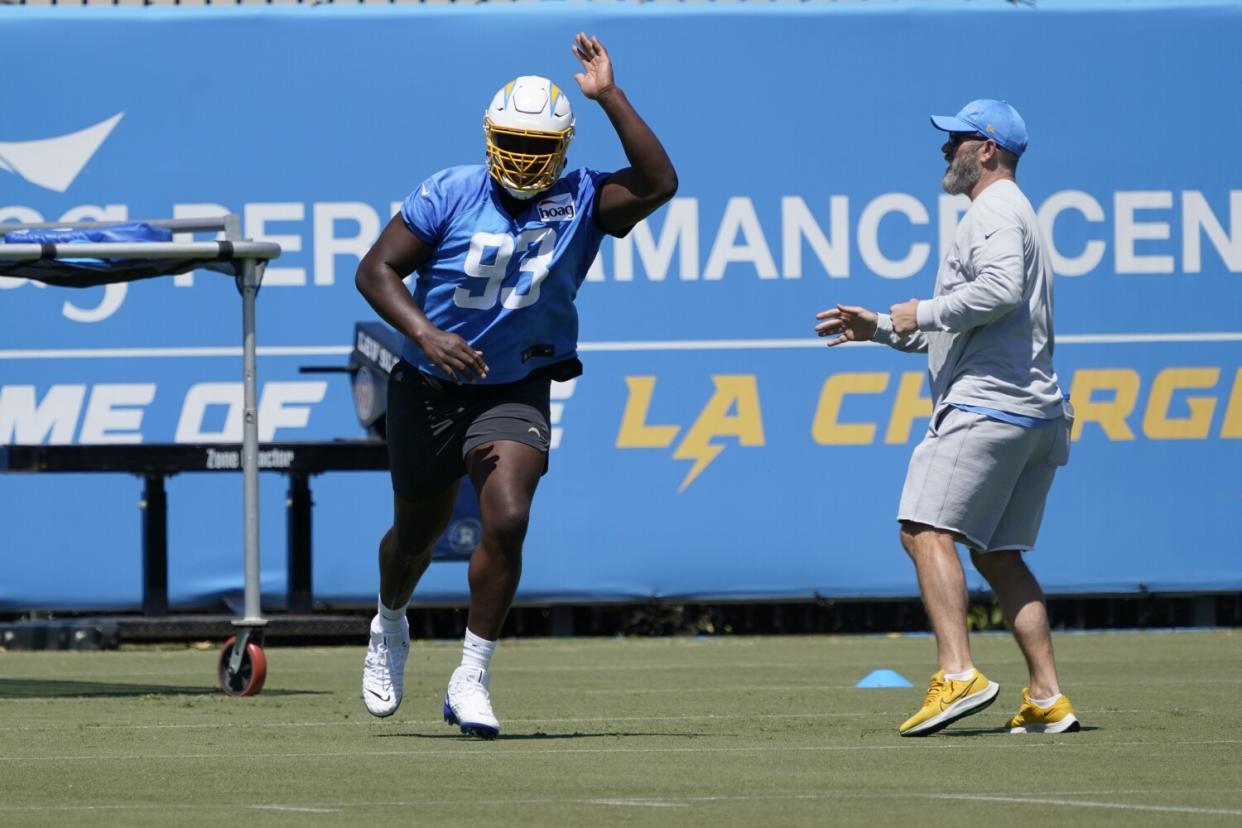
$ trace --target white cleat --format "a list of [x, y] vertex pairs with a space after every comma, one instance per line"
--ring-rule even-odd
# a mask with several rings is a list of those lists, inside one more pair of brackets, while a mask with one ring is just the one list
[[409, 650], [409, 631], [408, 620], [403, 619], [401, 632], [383, 633], [378, 614], [371, 622], [369, 643], [365, 660], [362, 687], [362, 695], [366, 708], [371, 715], [378, 717], [388, 717], [396, 711], [402, 701], [404, 672]]
[[499, 735], [500, 725], [493, 712], [490, 700], [489, 687], [490, 681], [488, 671], [459, 666], [451, 676], [443, 705], [443, 714], [445, 722], [451, 725], [460, 725], [461, 733], [485, 739], [494, 739]]

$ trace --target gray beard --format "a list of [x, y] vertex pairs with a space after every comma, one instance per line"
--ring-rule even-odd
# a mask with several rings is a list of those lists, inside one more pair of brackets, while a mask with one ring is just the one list
[[942, 179], [942, 187], [945, 192], [951, 195], [964, 194], [969, 195], [982, 177], [982, 169], [973, 153], [967, 153], [954, 158]]

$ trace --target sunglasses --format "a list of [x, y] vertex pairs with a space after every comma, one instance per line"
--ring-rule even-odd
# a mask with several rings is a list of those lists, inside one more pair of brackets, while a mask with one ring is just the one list
[[956, 147], [968, 141], [987, 141], [991, 139], [979, 133], [953, 132], [949, 134], [949, 142], [951, 146]]

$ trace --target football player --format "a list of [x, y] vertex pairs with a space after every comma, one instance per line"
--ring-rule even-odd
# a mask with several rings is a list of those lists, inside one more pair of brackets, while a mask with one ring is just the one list
[[[432, 175], [413, 190], [358, 267], [355, 285], [379, 315], [406, 337], [401, 361], [391, 369], [388, 388], [387, 431], [394, 498], [394, 520], [379, 546], [380, 590], [364, 666], [362, 695], [368, 712], [381, 717], [393, 714], [400, 704], [409, 642], [407, 604], [451, 516], [460, 478], [467, 474], [478, 497], [483, 533], [469, 563], [470, 604], [461, 663], [451, 676], [442, 708], [445, 720], [471, 735], [492, 739], [501, 731], [489, 696], [489, 664], [519, 582], [523, 541], [536, 485], [548, 466], [550, 382], [574, 378], [583, 370], [576, 354], [578, 324], [574, 300], [605, 234], [621, 236], [671, 198], [678, 186], [675, 170], [660, 142], [614, 81], [610, 57], [598, 39], [579, 33], [571, 47], [583, 70], [574, 76], [584, 96], [600, 105], [616, 131], [630, 166], [611, 173], [564, 168], [575, 127], [571, 103], [564, 90], [541, 76], [519, 76], [498, 91], [484, 113], [485, 165], [451, 167]], [[415, 271], [413, 296], [401, 280]]]

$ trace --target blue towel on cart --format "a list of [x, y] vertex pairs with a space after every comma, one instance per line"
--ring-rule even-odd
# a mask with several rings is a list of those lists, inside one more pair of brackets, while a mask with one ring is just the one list
[[[117, 282], [123, 282], [174, 274], [204, 268], [233, 275], [238, 274], [234, 261], [217, 257], [204, 259], [118, 259], [64, 258], [29, 261], [4, 261], [3, 244], [0, 244], [0, 276], [27, 278], [58, 286], [71, 287], [88, 287]], [[140, 222], [79, 229], [39, 229], [17, 230], [0, 237], [1, 242], [8, 244], [140, 243], [173, 241], [173, 233], [167, 229]]]

